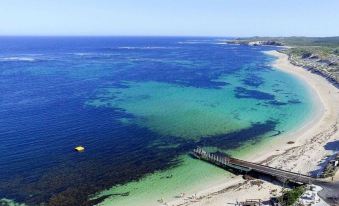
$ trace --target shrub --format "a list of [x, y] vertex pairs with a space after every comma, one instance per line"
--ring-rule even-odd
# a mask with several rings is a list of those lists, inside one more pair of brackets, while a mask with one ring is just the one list
[[291, 206], [296, 203], [300, 196], [305, 192], [305, 188], [302, 186], [300, 186], [288, 191], [284, 191], [282, 196], [278, 198], [279, 201], [282, 206]]

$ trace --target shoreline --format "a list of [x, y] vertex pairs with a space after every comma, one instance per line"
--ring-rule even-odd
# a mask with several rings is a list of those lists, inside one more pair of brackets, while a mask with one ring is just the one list
[[[338, 126], [339, 108], [335, 105], [339, 105], [339, 96], [338, 89], [324, 78], [305, 69], [294, 65], [290, 62], [287, 55], [274, 50], [266, 52], [266, 54], [278, 58], [271, 63], [274, 68], [292, 75], [304, 83], [309, 90], [315, 104], [314, 108], [317, 110], [303, 123], [301, 127], [266, 142], [259, 146], [262, 150], [258, 149], [254, 152], [244, 156], [244, 159], [291, 171], [307, 174], [320, 168], [319, 164], [324, 157], [332, 152], [324, 149], [325, 144], [334, 140], [339, 140], [334, 138], [339, 135]], [[188, 197], [168, 202], [167, 205], [176, 206], [205, 206], [221, 205], [227, 203], [236, 203], [236, 201], [243, 201], [247, 199], [258, 199], [268, 200], [272, 195], [272, 191], [277, 191], [277, 196], [281, 190], [281, 185], [259, 180], [244, 180], [240, 175], [232, 178], [226, 183], [216, 185], [203, 191], [197, 192], [195, 196]], [[253, 184], [253, 181], [260, 181], [260, 184]], [[295, 144], [287, 144], [288, 141], [293, 141]]]

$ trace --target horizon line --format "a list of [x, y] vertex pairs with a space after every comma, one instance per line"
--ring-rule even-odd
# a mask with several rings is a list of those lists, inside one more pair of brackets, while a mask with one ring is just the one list
[[34, 35], [1, 35], [0, 33], [0, 38], [3, 37], [101, 37], [105, 38], [116, 37], [143, 37], [148, 38], [146, 37], [158, 38], [156, 37], [163, 38], [170, 38], [183, 37], [188, 38], [186, 37], [201, 38], [255, 38], [259, 37], [272, 38], [287, 38], [294, 37], [299, 38], [297, 37], [312, 38], [328, 38], [339, 37], [339, 35], [335, 36], [309, 36], [301, 35], [277, 36], [262, 35], [242, 36], [227, 36], [207, 35], [38, 35], [40, 34]]

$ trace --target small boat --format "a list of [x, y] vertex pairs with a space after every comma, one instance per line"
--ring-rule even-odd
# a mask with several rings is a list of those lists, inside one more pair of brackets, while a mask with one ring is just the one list
[[82, 146], [78, 146], [73, 149], [78, 152], [83, 152], [85, 149], [86, 148]]

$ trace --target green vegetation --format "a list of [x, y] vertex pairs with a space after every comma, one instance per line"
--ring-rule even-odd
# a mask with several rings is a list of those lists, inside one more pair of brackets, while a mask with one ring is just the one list
[[339, 55], [338, 48], [319, 46], [320, 47], [310, 46], [307, 47], [303, 46], [301, 47], [294, 47], [281, 51], [288, 55], [291, 62], [296, 65], [304, 67], [315, 72], [319, 73], [327, 78], [332, 82], [338, 84], [339, 80]]
[[313, 54], [313, 58], [325, 59], [326, 58], [335, 58], [335, 56], [339, 56], [339, 49], [336, 49], [328, 47], [293, 47], [285, 51], [287, 53], [300, 56], [302, 58], [310, 58]]
[[338, 48], [334, 50], [334, 54], [339, 55], [339, 48]]
[[248, 41], [273, 41], [280, 42], [284, 45], [293, 47], [308, 46], [330, 47], [339, 47], [339, 36], [335, 37], [260, 37], [240, 38], [235, 40], [247, 42]]
[[14, 202], [14, 201], [7, 199], [3, 199], [5, 198], [1, 199], [0, 200], [0, 206], [26, 206], [25, 204], [17, 203]]
[[305, 191], [305, 187], [304, 186], [300, 186], [288, 191], [284, 191], [282, 196], [278, 198], [279, 203], [283, 206], [290, 206], [294, 205], [301, 196]]
[[339, 37], [286, 37], [284, 38], [280, 38], [283, 43], [288, 46], [310, 46], [329, 47], [338, 47], [339, 45]]
[[329, 165], [326, 166], [321, 176], [321, 177], [325, 178], [329, 177], [333, 177], [336, 173], [338, 169], [338, 168], [334, 166], [329, 164]]

